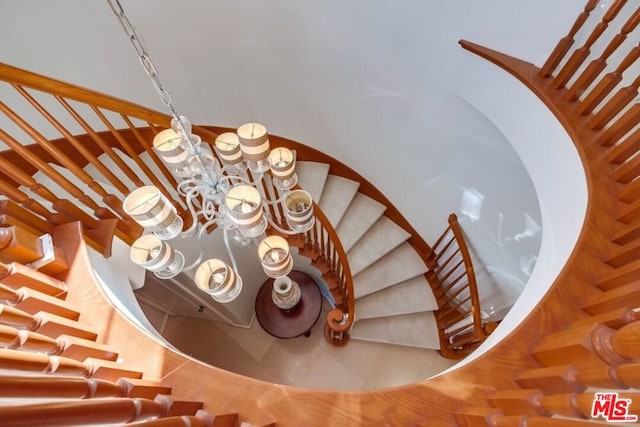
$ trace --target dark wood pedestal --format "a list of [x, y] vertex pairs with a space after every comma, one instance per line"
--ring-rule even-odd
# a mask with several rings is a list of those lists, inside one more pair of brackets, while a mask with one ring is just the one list
[[275, 306], [271, 297], [274, 279], [269, 279], [263, 283], [258, 293], [255, 303], [256, 318], [263, 329], [274, 337], [287, 339], [302, 335], [309, 336], [311, 329], [318, 319], [322, 306], [322, 298], [319, 288], [313, 279], [305, 273], [293, 271], [288, 276], [300, 286], [301, 294], [300, 302], [291, 310], [282, 310]]

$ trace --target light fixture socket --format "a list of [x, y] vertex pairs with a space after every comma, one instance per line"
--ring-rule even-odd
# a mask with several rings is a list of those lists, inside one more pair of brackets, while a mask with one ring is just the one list
[[263, 233], [267, 223], [266, 219], [263, 214], [262, 201], [260, 194], [257, 189], [250, 185], [244, 184], [234, 186], [230, 189], [225, 197], [225, 203], [227, 215], [245, 236], [250, 237], [255, 237]]
[[296, 157], [295, 152], [283, 147], [279, 147], [272, 150], [269, 156], [271, 173], [273, 178], [273, 182], [276, 187], [281, 190], [288, 190], [297, 184], [298, 181], [295, 172]]
[[208, 259], [201, 264], [197, 269], [194, 276], [194, 281], [199, 289], [211, 295], [214, 300], [222, 303], [226, 303], [235, 299], [240, 293], [242, 289], [242, 280], [229, 265], [218, 259]]
[[174, 238], [182, 231], [183, 221], [177, 214], [175, 208], [163, 194], [155, 186], [143, 186], [137, 188], [126, 197], [123, 203], [123, 210], [137, 223], [149, 231], [153, 232], [159, 239], [168, 240]]
[[291, 272], [293, 265], [293, 261], [289, 249], [289, 245], [283, 237], [275, 235], [271, 235], [262, 240], [258, 246], [258, 256], [262, 267], [266, 275], [272, 278], [277, 278], [285, 276]]
[[220, 159], [225, 165], [237, 165], [243, 161], [243, 157], [238, 136], [236, 133], [230, 132], [219, 134], [214, 143], [214, 148]]
[[153, 234], [146, 234], [137, 239], [132, 245], [130, 249], [130, 258], [135, 263], [154, 273], [158, 278], [167, 279], [175, 276], [181, 272], [185, 262], [185, 258], [181, 252], [173, 249], [166, 241], [161, 240]]
[[291, 229], [299, 233], [305, 232], [311, 229], [315, 222], [315, 217], [313, 213], [313, 201], [309, 193], [300, 189], [292, 191], [285, 196], [283, 204], [284, 204], [284, 210], [287, 221]]

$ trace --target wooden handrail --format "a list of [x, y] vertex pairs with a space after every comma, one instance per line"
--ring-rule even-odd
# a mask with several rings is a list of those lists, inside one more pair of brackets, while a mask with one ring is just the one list
[[314, 201], [314, 214], [317, 220], [322, 226], [322, 230], [327, 233], [329, 240], [334, 247], [336, 256], [325, 252], [329, 259], [334, 262], [332, 269], [338, 273], [337, 281], [338, 279], [340, 290], [340, 294], [345, 300], [341, 305], [342, 308], [333, 309], [327, 315], [325, 331], [325, 337], [327, 341], [334, 345], [339, 346], [345, 345], [349, 339], [349, 333], [355, 319], [355, 302], [353, 284], [353, 279], [346, 252], [343, 247], [340, 239], [331, 223]]
[[58, 96], [113, 111], [118, 111], [128, 116], [134, 117], [166, 127], [170, 126], [170, 116], [135, 104], [123, 101], [117, 98], [90, 90], [58, 80], [50, 78], [22, 69], [4, 63], [0, 63], [0, 81], [8, 81], [23, 86], [35, 89], [42, 92]]
[[488, 335], [485, 330], [481, 313], [480, 302], [476, 278], [471, 256], [460, 225], [455, 214], [451, 214], [448, 218], [448, 226], [433, 246], [427, 278], [433, 287], [438, 306], [435, 317], [437, 322], [440, 339], [441, 352], [445, 357], [454, 358], [461, 358], [467, 355], [483, 342]]

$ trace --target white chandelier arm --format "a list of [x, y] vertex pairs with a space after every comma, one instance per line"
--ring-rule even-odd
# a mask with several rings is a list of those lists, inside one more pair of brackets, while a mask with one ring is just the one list
[[[203, 211], [196, 211], [196, 210], [193, 204], [193, 201], [198, 194], [198, 187], [192, 187], [189, 191], [185, 191], [182, 187], [188, 181], [182, 181], [178, 186], [179, 192], [185, 196], [188, 209], [191, 215], [192, 220], [192, 224], [187, 230], [183, 231], [183, 236], [191, 236], [196, 229], [198, 225], [198, 215]], [[215, 218], [213, 218], [207, 218], [211, 220]]]
[[265, 212], [265, 216], [270, 226], [280, 233], [288, 235], [296, 235], [301, 233], [300, 231], [296, 231], [289, 229], [285, 229], [281, 227], [276, 223], [273, 220], [271, 215]]
[[225, 246], [230, 259], [232, 264], [232, 267], [236, 274], [239, 275], [239, 270], [236, 261], [235, 256], [234, 256], [229, 243], [229, 239], [228, 236], [229, 230], [228, 228], [224, 228], [223, 234]]
[[[211, 220], [202, 225], [198, 233], [199, 250], [199, 254], [195, 261], [190, 264], [190, 265], [183, 267], [183, 271], [192, 269], [201, 263], [201, 262], [204, 257], [204, 235], [208, 227], [215, 224], [217, 220]], [[200, 224], [196, 222], [196, 228]]]

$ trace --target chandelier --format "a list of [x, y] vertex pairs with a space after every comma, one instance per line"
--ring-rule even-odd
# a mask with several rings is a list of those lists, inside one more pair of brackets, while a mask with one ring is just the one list
[[[284, 147], [271, 148], [266, 127], [258, 123], [243, 124], [234, 132], [227, 132], [217, 136], [213, 144], [217, 159], [202, 142], [200, 137], [192, 133], [192, 125], [186, 117], [177, 113], [170, 95], [161, 83], [144, 43], [127, 17], [119, 0], [107, 0], [137, 53], [140, 61], [172, 118], [171, 127], [160, 132], [153, 138], [153, 149], [178, 181], [176, 190], [185, 201], [192, 224], [185, 230], [183, 220], [172, 203], [156, 186], [141, 186], [127, 195], [123, 203], [123, 210], [147, 231], [131, 245], [130, 256], [133, 261], [163, 279], [171, 278], [183, 271], [195, 269], [194, 281], [198, 288], [211, 295], [214, 300], [224, 303], [234, 300], [242, 289], [242, 281], [230, 243], [246, 248], [254, 242], [258, 244], [257, 256], [266, 275], [275, 279], [285, 278], [294, 267], [287, 240], [276, 234], [293, 235], [306, 232], [313, 227], [315, 220], [312, 197], [306, 191], [294, 188], [298, 181], [295, 173], [296, 153]], [[223, 230], [224, 243], [231, 265], [217, 258], [205, 259], [204, 236], [213, 225]], [[168, 241], [177, 238], [198, 238], [199, 253], [196, 259], [187, 266], [184, 254], [171, 247]], [[267, 208], [274, 205], [281, 205], [288, 228], [277, 225]], [[279, 190], [277, 199], [269, 198], [262, 183], [267, 179]], [[276, 232], [266, 236], [268, 226]]]

